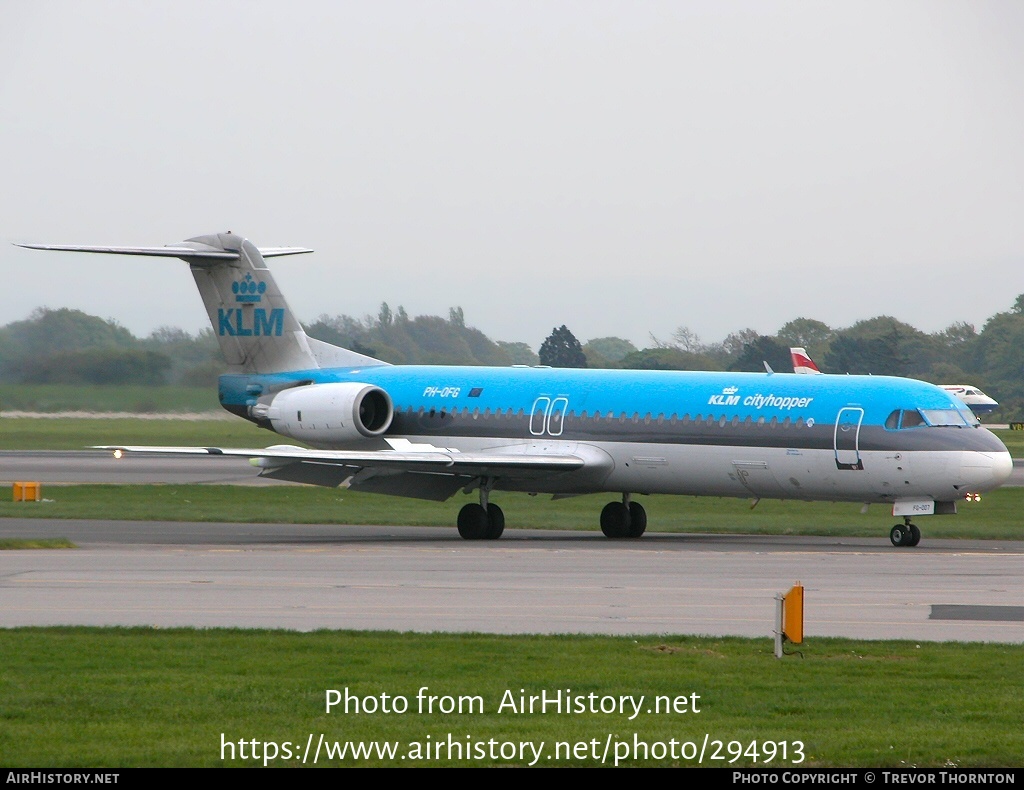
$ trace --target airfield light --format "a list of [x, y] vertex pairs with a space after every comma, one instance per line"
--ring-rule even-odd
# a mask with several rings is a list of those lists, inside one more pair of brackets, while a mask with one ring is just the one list
[[115, 459], [121, 459], [123, 455], [123, 451], [121, 449], [118, 449], [114, 450], [113, 455]]

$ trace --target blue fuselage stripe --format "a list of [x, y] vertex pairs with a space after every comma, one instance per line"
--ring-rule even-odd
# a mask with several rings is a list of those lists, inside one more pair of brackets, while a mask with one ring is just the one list
[[[842, 409], [852, 409], [859, 421], [863, 439], [874, 438], [877, 446], [921, 445], [921, 433], [912, 441], [910, 431], [893, 432], [882, 427], [894, 409], [955, 409], [969, 415], [964, 404], [940, 387], [914, 380], [879, 376], [807, 376], [792, 374], [422, 366], [383, 366], [362, 368], [313, 370], [276, 374], [222, 376], [220, 391], [223, 406], [240, 413], [260, 396], [299, 381], [307, 383], [357, 382], [379, 386], [391, 396], [402, 425], [416, 427], [408, 432], [427, 436], [443, 423], [413, 419], [418, 415], [443, 414], [459, 416], [506, 414], [528, 420], [535, 411], [546, 409], [566, 415], [565, 438], [587, 439], [618, 434], [612, 440], [653, 441], [665, 435], [668, 421], [678, 425], [677, 442], [715, 443], [699, 426], [732, 428], [719, 436], [738, 435], [746, 428], [776, 423], [784, 434], [773, 437], [758, 430], [767, 446], [804, 444], [797, 438], [814, 436], [812, 446], [830, 443], [824, 426], [834, 426]], [[498, 419], [480, 420], [478, 435], [484, 435], [502, 424]], [[923, 442], [936, 448], [962, 446], [963, 436], [956, 441]], [[529, 437], [530, 431], [516, 418], [514, 435]], [[458, 419], [460, 435], [472, 435], [473, 427]], [[885, 442], [878, 438], [899, 433], [902, 441]], [[939, 431], [926, 431], [931, 437], [939, 437]], [[806, 430], [799, 433], [790, 429], [795, 425]], [[755, 435], [747, 431], [752, 443]]]

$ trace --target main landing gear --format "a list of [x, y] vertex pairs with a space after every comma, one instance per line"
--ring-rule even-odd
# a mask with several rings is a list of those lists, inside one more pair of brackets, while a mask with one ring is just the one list
[[639, 503], [631, 501], [631, 495], [627, 493], [622, 496], [622, 502], [610, 502], [603, 508], [600, 518], [600, 523], [602, 531], [606, 537], [615, 539], [620, 538], [638, 538], [644, 533], [647, 523], [647, 517], [645, 509]]
[[[505, 524], [504, 514], [500, 507], [488, 501], [491, 485], [485, 484], [480, 487], [480, 502], [466, 504], [460, 510], [457, 521], [458, 530], [461, 537], [467, 540], [496, 540], [502, 535]], [[636, 502], [631, 501], [631, 494], [624, 493], [621, 502], [615, 501], [608, 503], [601, 512], [600, 523], [602, 531], [607, 538], [638, 538], [644, 534], [647, 524], [647, 515], [643, 506]]]
[[457, 521], [457, 525], [460, 536], [467, 540], [496, 540], [502, 535], [505, 524], [504, 514], [500, 507], [488, 501], [489, 495], [489, 486], [483, 484], [480, 488], [480, 503], [471, 503], [466, 505], [460, 510]]
[[905, 523], [902, 525], [898, 524], [892, 527], [890, 534], [890, 539], [893, 546], [902, 547], [902, 546], [911, 547], [917, 546], [921, 539], [921, 533], [918, 527], [910, 522], [910, 517], [905, 517]]

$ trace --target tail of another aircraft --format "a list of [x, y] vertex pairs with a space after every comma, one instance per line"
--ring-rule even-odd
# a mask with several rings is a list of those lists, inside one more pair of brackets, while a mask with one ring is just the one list
[[23, 244], [18, 246], [39, 249], [181, 258], [189, 264], [223, 354], [233, 373], [272, 373], [332, 367], [350, 367], [387, 364], [378, 360], [308, 337], [288, 306], [265, 263], [265, 258], [313, 252], [304, 248], [258, 248], [246, 239], [229, 232], [192, 238], [179, 244], [162, 247], [111, 247]]
[[795, 348], [791, 347], [790, 350], [794, 373], [803, 374], [821, 374], [821, 372], [808, 354], [804, 348]]

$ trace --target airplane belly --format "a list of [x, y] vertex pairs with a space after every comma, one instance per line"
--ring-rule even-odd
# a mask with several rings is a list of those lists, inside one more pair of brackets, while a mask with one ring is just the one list
[[777, 496], [779, 492], [753, 494], [751, 487], [773, 486], [771, 473], [757, 457], [740, 458], [743, 474], [737, 472], [736, 461], [741, 448], [700, 446], [696, 445], [623, 443], [605, 446], [605, 450], [614, 458], [615, 465], [606, 482], [607, 490], [640, 493], [653, 493], [695, 495], [707, 494], [719, 496]]
[[923, 451], [911, 452], [878, 452], [870, 454], [865, 464], [871, 472], [872, 491], [885, 501], [915, 497], [922, 497], [939, 500], [948, 500], [958, 497], [953, 485], [955, 474], [959, 466], [959, 453]]
[[827, 497], [835, 492], [837, 485], [837, 472], [834, 455], [831, 451], [786, 448], [774, 450], [770, 461], [774, 476], [779, 486], [780, 491], [779, 498], [811, 500]]
[[910, 453], [891, 451], [864, 452], [864, 465], [862, 486], [867, 489], [864, 493], [865, 501], [874, 500], [890, 501], [917, 494], [914, 483], [912, 458]]

